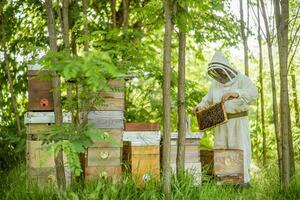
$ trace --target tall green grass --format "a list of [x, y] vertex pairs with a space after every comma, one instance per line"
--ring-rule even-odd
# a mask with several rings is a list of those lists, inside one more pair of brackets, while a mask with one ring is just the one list
[[[151, 200], [164, 199], [161, 182], [153, 181], [148, 183], [142, 188], [137, 186], [133, 178], [129, 175], [124, 175], [119, 181], [115, 181], [108, 179], [101, 179], [97, 181], [85, 183], [80, 183], [70, 186], [65, 193], [60, 193], [55, 186], [41, 186], [30, 180], [27, 176], [24, 165], [19, 165], [5, 174], [1, 174], [0, 187], [0, 199], [25, 200], [36, 200], [49, 199], [54, 200], [59, 199], [82, 200], [96, 200], [100, 199], [106, 200], [117, 199], [128, 200], [149, 199]], [[255, 199], [263, 200], [280, 199], [295, 200], [300, 199], [300, 178], [299, 173], [291, 183], [289, 190], [285, 192], [281, 189], [276, 174], [276, 166], [271, 166], [252, 174], [251, 189], [238, 189], [234, 187], [218, 185], [208, 177], [204, 176], [202, 178], [203, 183], [195, 186], [193, 177], [190, 175], [173, 176], [172, 183], [172, 199], [187, 200], [193, 199], [209, 200], [222, 199], [226, 200]]]

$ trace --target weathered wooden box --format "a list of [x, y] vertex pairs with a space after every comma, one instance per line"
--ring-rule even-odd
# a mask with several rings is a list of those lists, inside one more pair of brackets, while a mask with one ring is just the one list
[[207, 173], [208, 175], [212, 175], [214, 174], [213, 170], [214, 166], [214, 153], [213, 149], [202, 149], [201, 147], [200, 152], [200, 159], [202, 166], [203, 172]]
[[30, 67], [29, 65], [28, 76], [28, 110], [33, 111], [50, 111], [54, 110], [53, 97], [53, 93], [52, 80], [50, 79], [50, 75], [49, 71], [41, 70], [41, 66], [37, 65], [31, 65]]
[[[26, 127], [26, 130], [27, 134], [39, 134], [51, 127], [51, 125], [55, 123], [55, 121], [54, 112], [26, 112], [24, 116], [24, 123]], [[72, 123], [71, 117], [71, 113], [63, 113], [63, 123]]]
[[214, 173], [217, 180], [223, 183], [228, 184], [240, 184], [244, 183], [244, 164], [243, 151], [238, 149], [215, 149], [214, 152]]
[[123, 111], [90, 111], [88, 114], [88, 122], [94, 126], [95, 128], [110, 129], [123, 129], [124, 125], [124, 116]]
[[100, 92], [99, 95], [100, 96], [102, 97], [104, 102], [100, 105], [95, 107], [95, 110], [110, 111], [124, 111], [125, 107], [124, 92]]
[[158, 131], [160, 130], [160, 126], [159, 123], [142, 122], [126, 122], [125, 125], [125, 131]]
[[100, 131], [103, 131], [106, 136], [107, 140], [103, 141], [92, 141], [94, 142], [93, 147], [119, 147], [119, 148], [123, 146], [123, 142], [122, 137], [123, 130], [121, 129], [103, 129]]
[[124, 166], [124, 170], [127, 170], [135, 177], [137, 184], [141, 186], [151, 179], [159, 179], [160, 175], [160, 131], [125, 131], [123, 135], [124, 145], [123, 158]]
[[102, 177], [112, 177], [114, 178], [120, 176], [122, 171], [121, 169], [122, 153], [122, 148], [118, 147], [91, 147], [87, 149], [85, 164], [85, 176], [86, 180], [90, 180], [95, 179]]
[[198, 125], [200, 131], [204, 131], [226, 122], [228, 120], [227, 118], [227, 114], [223, 103], [218, 103], [196, 113]]

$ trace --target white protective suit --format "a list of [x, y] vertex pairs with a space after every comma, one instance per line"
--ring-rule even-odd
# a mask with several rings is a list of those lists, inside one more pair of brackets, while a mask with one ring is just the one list
[[[209, 71], [213, 68], [225, 68], [233, 70], [231, 74], [230, 81], [224, 84], [220, 83], [215, 80], [214, 79], [208, 93], [197, 106], [201, 107], [205, 107], [215, 103], [219, 103], [223, 95], [229, 92], [235, 92], [239, 94], [239, 97], [235, 99], [225, 101], [225, 109], [227, 113], [236, 113], [243, 112], [248, 110], [251, 103], [255, 101], [258, 95], [257, 87], [254, 85], [248, 77], [244, 75], [230, 67], [230, 65], [227, 60], [222, 53], [216, 52], [212, 59], [211, 63], [209, 65]], [[216, 127], [215, 130], [214, 148], [217, 149], [223, 148], [226, 149], [239, 149], [243, 150], [244, 154], [244, 182], [247, 183], [250, 181], [249, 171], [251, 159], [251, 151], [250, 132], [249, 127], [248, 116], [241, 117], [229, 119], [227, 123], [221, 125]]]

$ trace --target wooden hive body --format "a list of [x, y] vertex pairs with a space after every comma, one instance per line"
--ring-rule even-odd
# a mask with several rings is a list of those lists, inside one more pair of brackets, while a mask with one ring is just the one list
[[54, 109], [53, 98], [53, 94], [52, 92], [53, 90], [51, 77], [49, 72], [44, 70], [41, 70], [41, 66], [37, 65], [34, 65], [29, 67], [28, 74], [28, 110], [31, 111], [53, 111]]
[[[204, 133], [201, 132], [197, 133], [188, 133], [186, 134], [185, 147], [185, 170], [191, 172], [195, 177], [195, 183], [200, 183], [201, 166], [200, 157], [200, 149], [199, 142], [203, 135], [203, 134]], [[178, 133], [174, 132], [172, 133], [171, 134], [171, 166], [173, 171], [176, 172], [176, 165], [177, 149], [177, 145]]]
[[227, 116], [224, 105], [223, 103], [218, 103], [196, 113], [199, 129], [200, 131], [204, 131], [226, 122], [227, 120]]
[[214, 152], [214, 173], [217, 180], [226, 184], [240, 184], [244, 183], [244, 163], [243, 150], [235, 149], [215, 149]]
[[[26, 161], [27, 171], [30, 177], [35, 180], [39, 183], [43, 184], [48, 183], [56, 183], [56, 173], [54, 159], [54, 150], [49, 146], [51, 145], [43, 144], [39, 139], [39, 135], [48, 130], [54, 122], [54, 112], [29, 112], [25, 114], [24, 120], [26, 127], [27, 131], [26, 152]], [[67, 165], [67, 160], [64, 156], [66, 179], [68, 184], [70, 183], [71, 173]], [[63, 123], [71, 123], [71, 113], [63, 113]]]
[[99, 106], [95, 106], [93, 110], [88, 113], [88, 122], [96, 128], [101, 130], [109, 136], [110, 140], [106, 141], [98, 141], [94, 143], [92, 147], [88, 148], [86, 152], [84, 165], [85, 167], [84, 172], [86, 180], [91, 180], [96, 179], [100, 177], [106, 177], [119, 178], [122, 174], [122, 155], [123, 145], [122, 134], [124, 127], [124, 110], [125, 106], [124, 97], [124, 81], [118, 80], [109, 80], [108, 83], [110, 89], [104, 92], [103, 91], [96, 94], [103, 98], [104, 102]]
[[135, 178], [137, 184], [141, 186], [151, 179], [159, 179], [160, 175], [160, 131], [125, 131], [123, 135], [124, 144], [123, 159], [124, 165], [124, 170], [128, 170]]

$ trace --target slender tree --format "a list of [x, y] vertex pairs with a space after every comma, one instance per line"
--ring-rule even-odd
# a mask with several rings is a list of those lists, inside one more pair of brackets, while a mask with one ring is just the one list
[[129, 5], [130, 1], [128, 0], [122, 0], [123, 2], [123, 31], [126, 33], [128, 29], [128, 23], [129, 9]]
[[276, 26], [277, 32], [278, 50], [279, 54], [280, 74], [280, 120], [281, 124], [282, 146], [282, 169], [283, 185], [286, 190], [289, 186], [290, 178], [290, 151], [289, 136], [290, 132], [289, 128], [290, 114], [289, 100], [288, 85], [288, 34], [289, 12], [289, 0], [274, 0], [274, 6]]
[[116, 0], [110, 0], [111, 15], [112, 28], [116, 28]]
[[88, 24], [87, 14], [88, 2], [87, 0], [82, 0], [82, 6], [84, 18], [84, 23], [83, 34], [85, 38], [84, 43], [84, 51], [88, 51], [89, 47], [88, 39], [87, 38], [89, 33]]
[[173, 26], [171, 16], [172, 18], [172, 4], [171, 0], [164, 0], [164, 21], [165, 25], [164, 42], [163, 65], [163, 155], [162, 164], [163, 172], [164, 192], [168, 200], [171, 198], [171, 178], [170, 155], [170, 143], [171, 115], [170, 117], [171, 111], [171, 106], [170, 108], [171, 102], [170, 86], [171, 78], [171, 46]]
[[272, 99], [273, 117], [275, 133], [277, 146], [278, 167], [279, 169], [279, 177], [282, 177], [282, 149], [281, 147], [282, 145], [279, 126], [279, 115], [277, 97], [277, 93], [275, 75], [274, 69], [273, 52], [272, 42], [273, 40], [271, 36], [268, 19], [267, 17], [265, 5], [264, 0], [260, 0], [262, 15], [264, 23], [264, 25], [266, 33], [266, 39], [268, 51], [269, 64], [271, 81], [272, 95]]
[[[179, 27], [179, 31], [178, 35], [179, 39], [178, 58], [178, 94], [177, 98], [178, 104], [178, 136], [177, 147], [176, 168], [177, 174], [185, 170], [185, 149], [186, 127], [186, 116], [185, 109], [186, 111], [185, 104], [185, 70], [186, 38], [186, 30], [183, 29], [183, 27]], [[185, 9], [182, 11], [185, 12]]]
[[[248, 47], [247, 36], [245, 29], [244, 15], [243, 6], [243, 0], [240, 0], [240, 24], [241, 34], [243, 42], [244, 50], [244, 57], [245, 71], [245, 75], [248, 76], [249, 76], [249, 69], [248, 52]], [[247, 2], [247, 8], [248, 6], [248, 0]]]
[[261, 114], [261, 125], [263, 140], [263, 165], [267, 164], [266, 163], [266, 141], [265, 124], [265, 117], [264, 108], [265, 110], [264, 103], [264, 94], [263, 75], [263, 65], [262, 46], [261, 30], [260, 19], [260, 5], [259, 0], [257, 0], [257, 12], [258, 30], [258, 35], [259, 53], [259, 76], [260, 88]]
[[[54, 90], [53, 91], [54, 108], [55, 118], [55, 124], [59, 126], [62, 125], [62, 120], [63, 122], [62, 115], [61, 95], [60, 88], [60, 77], [54, 72], [53, 71], [52, 78], [52, 82]], [[49, 34], [50, 50], [53, 51], [57, 51], [57, 41], [55, 28], [55, 24], [52, 7], [52, 0], [45, 0], [45, 3], [47, 14], [48, 30]], [[56, 155], [54, 161], [55, 159], [56, 172], [57, 182], [60, 189], [65, 190], [66, 186], [66, 182], [65, 175], [63, 157], [63, 152], [61, 148], [58, 153]], [[53, 59], [53, 63], [55, 62]]]

